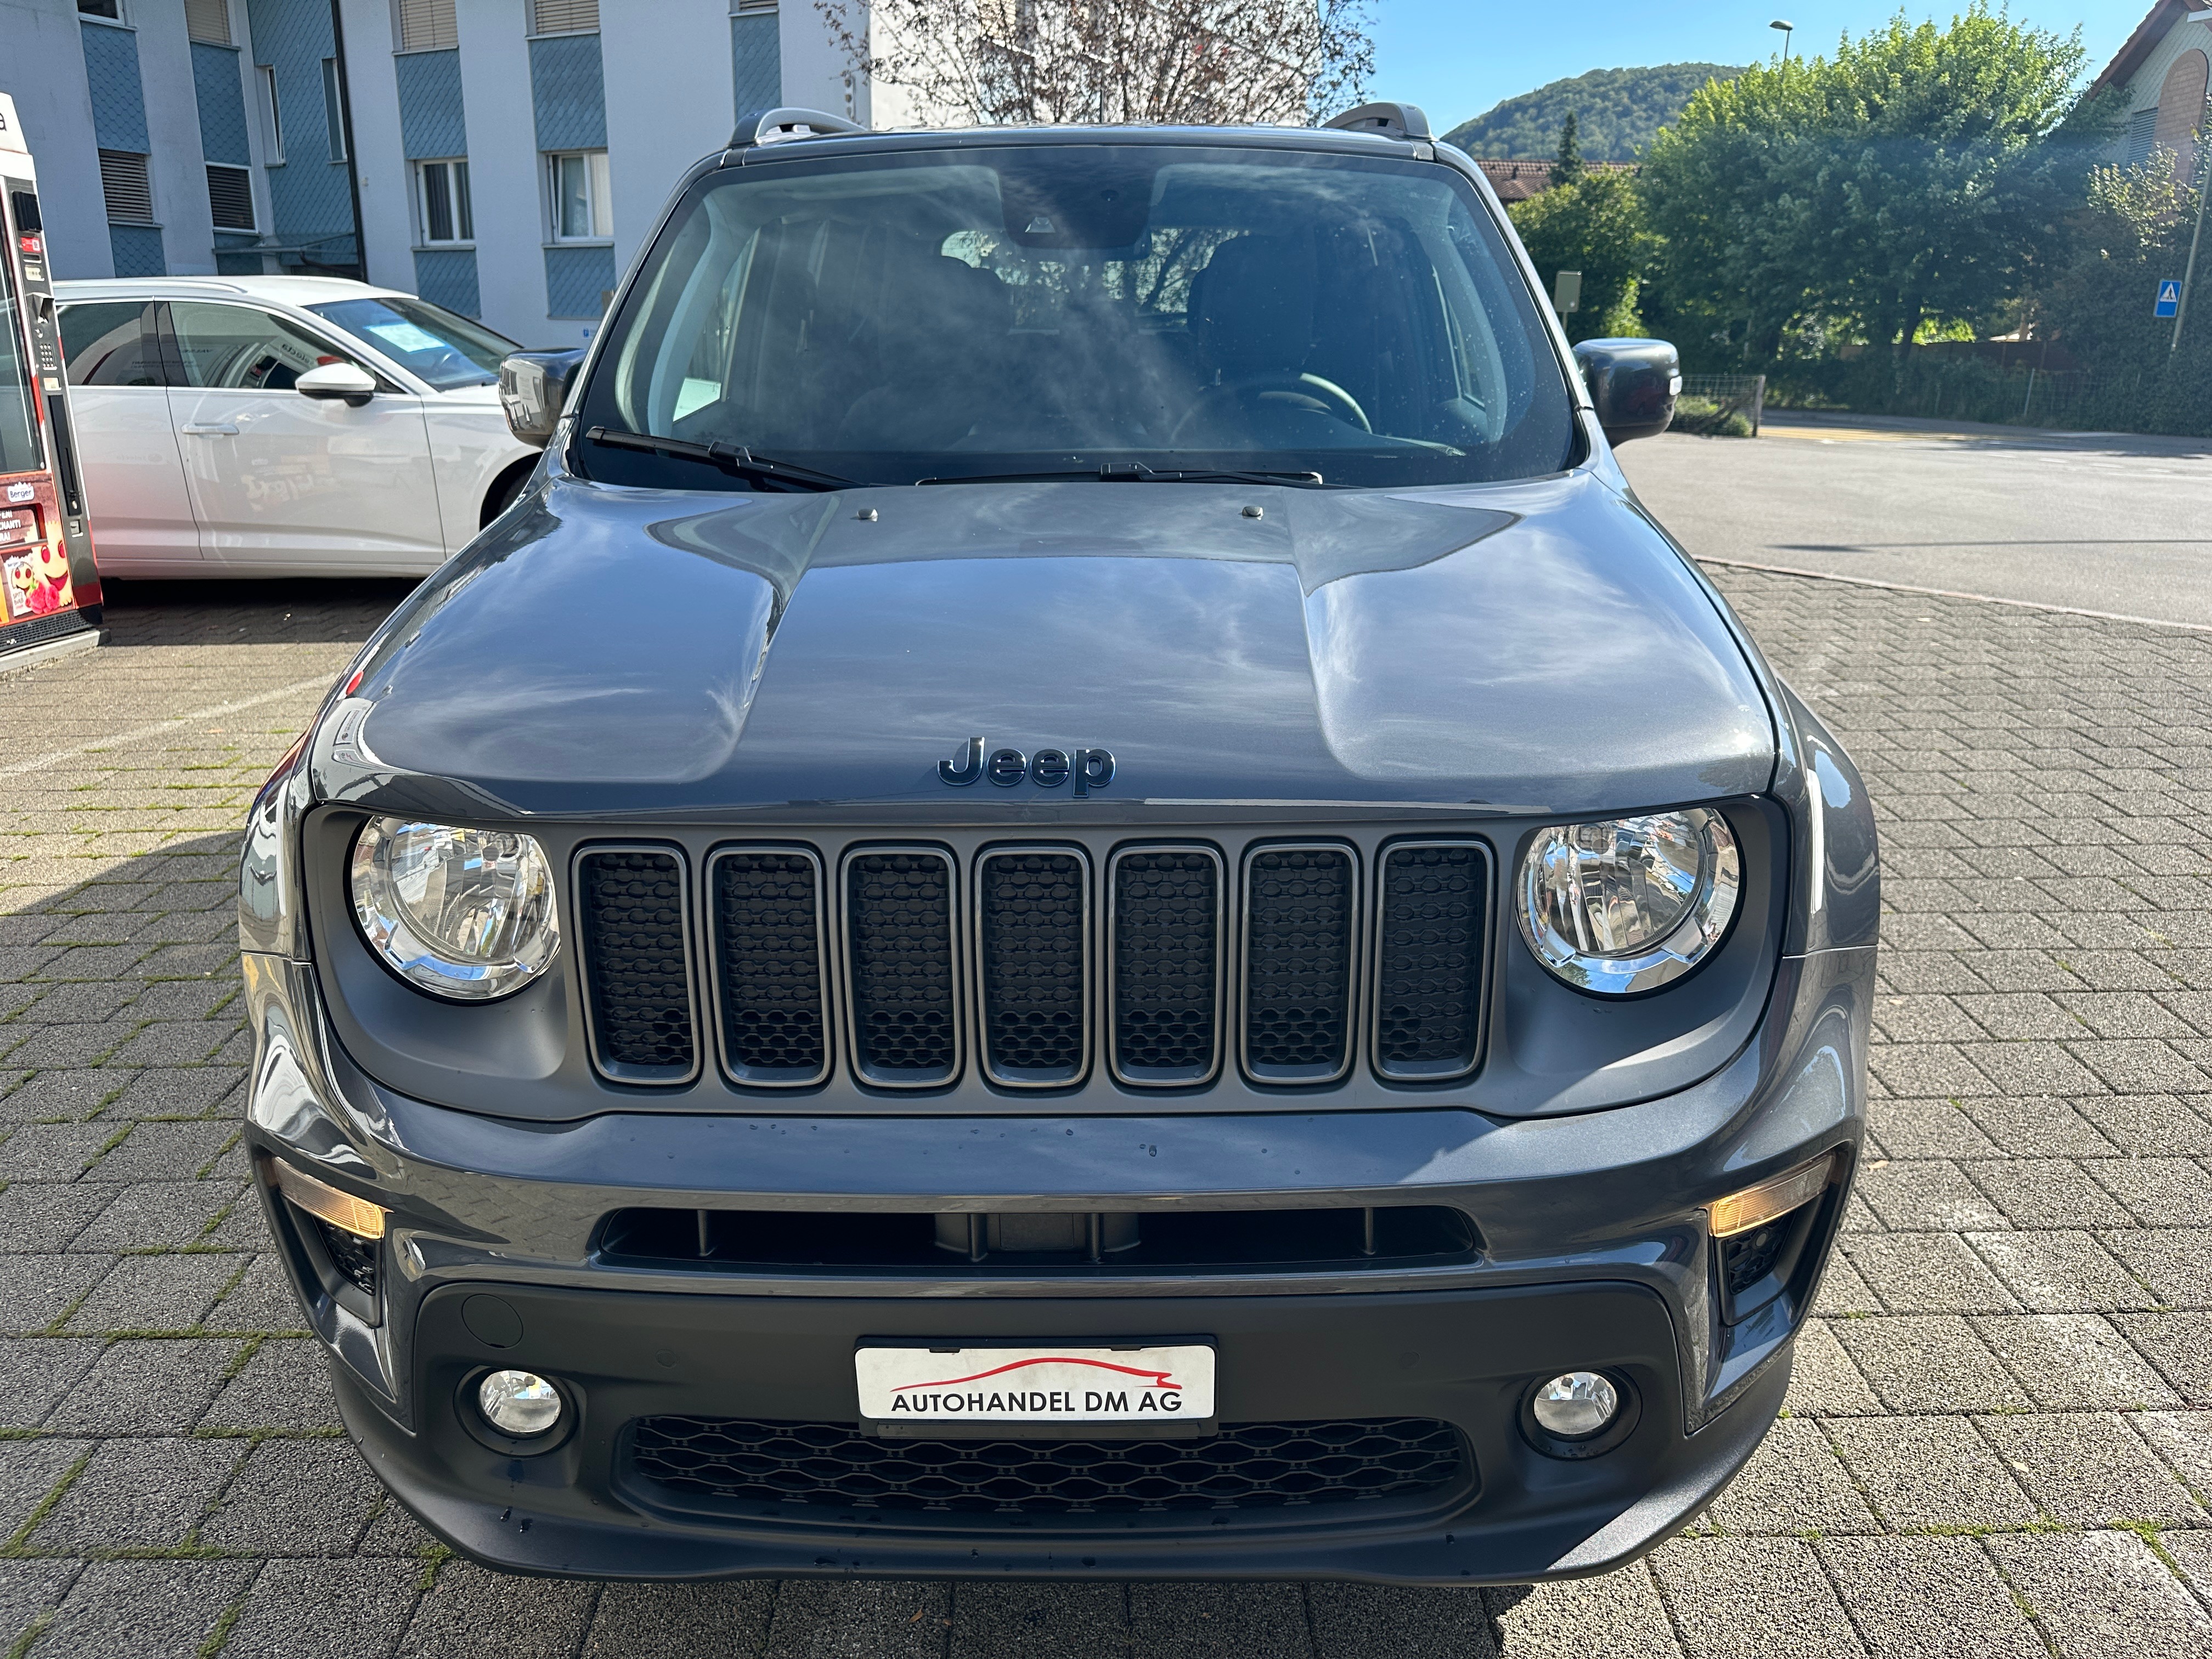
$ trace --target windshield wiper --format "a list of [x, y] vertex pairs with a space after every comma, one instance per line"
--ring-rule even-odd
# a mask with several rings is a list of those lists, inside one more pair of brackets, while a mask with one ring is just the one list
[[584, 434], [593, 442], [614, 447], [635, 450], [712, 465], [735, 476], [785, 483], [799, 489], [823, 491], [870, 487], [863, 482], [757, 454], [743, 447], [659, 437], [595, 425]]
[[1138, 483], [1222, 483], [1326, 487], [1322, 473], [1302, 471], [1186, 469], [1156, 469], [1139, 464], [1104, 464], [1095, 469], [932, 477], [916, 481], [925, 485], [1046, 481], [1087, 481]]

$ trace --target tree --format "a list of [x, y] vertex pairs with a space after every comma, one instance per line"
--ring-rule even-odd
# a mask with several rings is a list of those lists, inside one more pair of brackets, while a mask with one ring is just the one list
[[1583, 272], [1579, 307], [1564, 319], [1572, 340], [1640, 333], [1636, 306], [1641, 277], [1650, 256], [1651, 243], [1632, 178], [1624, 173], [1583, 173], [1577, 181], [1555, 186], [1508, 210], [1541, 279], [1549, 283], [1562, 268]]
[[1474, 156], [1527, 160], [1545, 159], [1552, 154], [1563, 118], [1571, 109], [1577, 118], [1577, 140], [1587, 161], [1636, 160], [1662, 126], [1674, 119], [1691, 94], [1709, 78], [1728, 79], [1742, 72], [1739, 67], [1697, 63], [1591, 70], [1580, 76], [1558, 81], [1507, 100], [1447, 132], [1445, 141]]
[[1551, 185], [1555, 187], [1571, 185], [1584, 177], [1585, 169], [1578, 143], [1577, 113], [1571, 109], [1565, 117], [1557, 152], [1549, 176]]
[[1366, 0], [964, 0], [950, 6], [934, 0], [815, 0], [836, 43], [858, 72], [910, 94], [926, 121], [987, 125], [1061, 123], [1309, 123], [1360, 100], [1373, 60]]
[[1772, 357], [1787, 327], [1811, 318], [1903, 352], [1931, 319], [1987, 319], [2029, 283], [2087, 171], [2094, 122], [2073, 113], [2084, 54], [2078, 39], [2023, 25], [1975, 0], [1944, 29], [1899, 17], [1858, 40], [1844, 35], [1832, 56], [1751, 70], [1733, 81], [1708, 82], [1654, 143], [1640, 180], [1653, 225], [1666, 238], [1668, 291], [1741, 335], [1747, 356]]

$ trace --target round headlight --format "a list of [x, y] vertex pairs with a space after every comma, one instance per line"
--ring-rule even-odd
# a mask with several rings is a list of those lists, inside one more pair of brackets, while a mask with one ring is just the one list
[[1583, 989], [1616, 995], [1666, 985], [1705, 957], [1724, 935], [1737, 906], [1741, 870], [1736, 841], [1720, 813], [1699, 807], [1679, 812], [1541, 829], [1533, 838], [1520, 870], [1518, 908], [1521, 930], [1532, 951], [1555, 976]]
[[558, 951], [559, 932], [551, 868], [538, 842], [528, 835], [462, 828], [380, 817], [364, 826], [355, 844], [351, 864], [351, 895], [361, 932], [386, 964], [406, 981], [437, 996], [482, 1002], [517, 992], [543, 972]]

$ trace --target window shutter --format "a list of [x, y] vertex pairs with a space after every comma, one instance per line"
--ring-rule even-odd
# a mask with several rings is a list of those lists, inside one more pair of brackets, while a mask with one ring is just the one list
[[122, 223], [151, 223], [154, 220], [147, 157], [142, 154], [102, 149], [99, 151], [100, 169], [109, 221]]
[[410, 52], [453, 49], [459, 46], [454, 0], [399, 0], [400, 51]]
[[599, 0], [532, 0], [532, 33], [541, 34], [597, 32], [600, 29]]
[[228, 0], [184, 0], [188, 39], [194, 41], [224, 46], [233, 45]]
[[248, 171], [245, 168], [211, 163], [205, 167], [213, 223], [216, 228], [251, 231], [256, 228]]

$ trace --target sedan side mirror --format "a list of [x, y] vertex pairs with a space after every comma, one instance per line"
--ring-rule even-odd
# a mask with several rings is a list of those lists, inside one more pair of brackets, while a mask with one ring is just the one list
[[501, 364], [498, 392], [510, 430], [520, 441], [534, 447], [544, 448], [553, 434], [585, 355], [581, 349], [561, 352], [523, 352], [508, 355]]
[[376, 392], [376, 380], [368, 372], [350, 362], [340, 362], [324, 364], [299, 374], [294, 382], [294, 389], [303, 396], [319, 400], [342, 400], [356, 409], [368, 404]]
[[1614, 445], [1664, 432], [1671, 422], [1682, 384], [1678, 352], [1671, 343], [1651, 339], [1608, 338], [1583, 341], [1573, 349], [1582, 368], [1597, 418], [1609, 442]]

